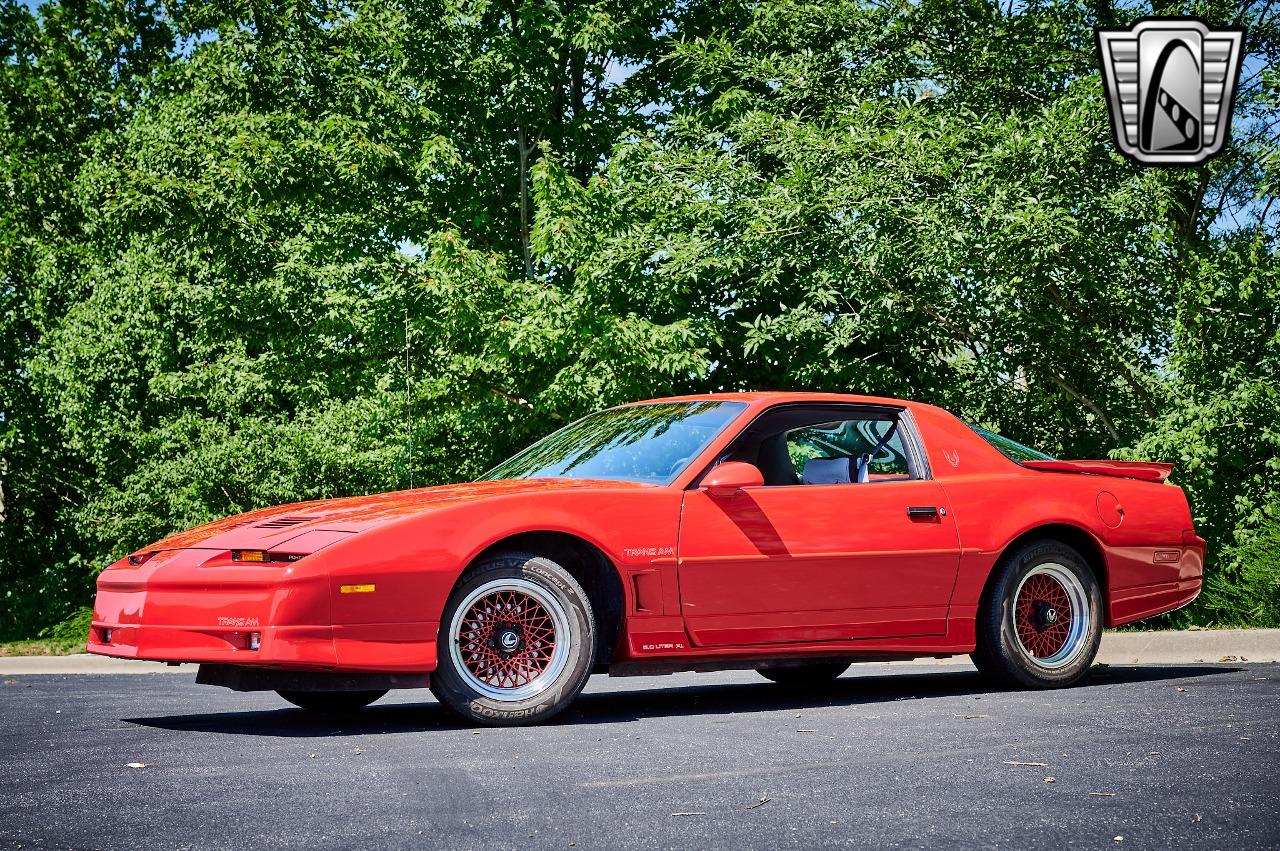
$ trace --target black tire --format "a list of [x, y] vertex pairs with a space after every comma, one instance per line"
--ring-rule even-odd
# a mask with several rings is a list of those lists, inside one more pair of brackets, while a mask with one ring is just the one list
[[[568, 571], [547, 557], [525, 552], [510, 552], [488, 557], [466, 572], [454, 588], [443, 611], [438, 639], [438, 666], [431, 678], [431, 690], [442, 704], [463, 719], [488, 726], [514, 726], [543, 722], [563, 710], [578, 696], [590, 676], [596, 655], [596, 629], [591, 605], [584, 589]], [[510, 594], [509, 600], [522, 601], [529, 612], [541, 611], [550, 627], [540, 631], [528, 626], [493, 619], [494, 626], [466, 620], [468, 613], [485, 614], [473, 606], [491, 598], [490, 594]], [[473, 670], [467, 665], [505, 664], [514, 657], [524, 657], [529, 667], [518, 669], [526, 672], [542, 665], [540, 672], [521, 683], [490, 682], [481, 678], [493, 675], [494, 668]], [[531, 637], [551, 634], [553, 640], [534, 645]], [[504, 651], [501, 643], [516, 634], [510, 654]], [[467, 636], [477, 641], [476, 656], [468, 652]], [[459, 625], [458, 635], [454, 634], [455, 615]], [[468, 623], [480, 631], [467, 631]]]
[[[1024, 545], [1003, 559], [980, 604], [977, 625], [977, 646], [971, 658], [981, 673], [998, 684], [1028, 688], [1055, 688], [1073, 685], [1089, 671], [1100, 645], [1103, 615], [1101, 590], [1091, 567], [1075, 549], [1059, 541], [1041, 540]], [[1017, 608], [1019, 589], [1024, 590], [1021, 619]], [[1068, 615], [1061, 614], [1062, 600], [1067, 601]], [[1023, 585], [1036, 576], [1039, 586]], [[1033, 587], [1047, 588], [1044, 594], [1033, 593]], [[1082, 611], [1088, 614], [1084, 621], [1077, 621]]]
[[295, 691], [283, 690], [276, 692], [280, 697], [300, 708], [310, 711], [329, 714], [339, 714], [353, 712], [363, 708], [374, 702], [387, 694], [387, 690], [369, 691]]
[[833, 662], [831, 663], [816, 663], [792, 666], [764, 667], [755, 669], [761, 676], [777, 684], [799, 688], [813, 688], [827, 685], [843, 674], [850, 667], [848, 662]]

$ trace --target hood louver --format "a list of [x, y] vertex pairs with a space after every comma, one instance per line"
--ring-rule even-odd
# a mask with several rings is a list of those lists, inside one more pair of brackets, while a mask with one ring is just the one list
[[254, 528], [263, 529], [280, 529], [312, 521], [318, 518], [314, 517], [295, 516], [291, 517], [285, 517], [275, 518], [256, 525]]

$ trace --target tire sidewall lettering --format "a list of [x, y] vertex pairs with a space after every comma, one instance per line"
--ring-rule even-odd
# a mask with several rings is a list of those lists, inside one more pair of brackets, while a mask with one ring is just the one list
[[[1058, 541], [1040, 541], [1028, 545], [1010, 556], [990, 589], [986, 607], [980, 618], [979, 645], [974, 658], [984, 672], [1003, 680], [1025, 687], [1052, 688], [1071, 684], [1087, 673], [1097, 652], [1102, 632], [1102, 591], [1092, 569], [1074, 549]], [[1088, 600], [1090, 618], [1089, 629], [1081, 640], [1086, 643], [1076, 658], [1060, 668], [1045, 668], [1036, 664], [1023, 649], [1016, 633], [1015, 594], [1025, 576], [1044, 563], [1057, 564], [1073, 574], [1083, 586]]]
[[503, 703], [475, 692], [454, 669], [450, 652], [446, 649], [440, 655], [436, 674], [432, 679], [432, 689], [447, 708], [468, 720], [491, 725], [506, 725], [559, 712], [578, 695], [590, 674], [595, 652], [594, 618], [586, 593], [564, 568], [544, 556], [520, 553], [500, 555], [483, 561], [464, 574], [450, 595], [441, 622], [440, 647], [448, 648], [453, 636], [446, 634], [456, 608], [472, 588], [497, 578], [518, 578], [535, 583], [554, 596], [564, 609], [569, 623], [569, 659], [555, 682], [544, 691], [525, 700]]

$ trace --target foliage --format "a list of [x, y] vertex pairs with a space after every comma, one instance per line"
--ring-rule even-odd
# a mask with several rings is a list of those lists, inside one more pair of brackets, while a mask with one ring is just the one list
[[1076, 0], [821, 0], [809, 3], [410, 0], [340, 3], [323, 0], [48, 0], [33, 12], [17, 0], [0, 3], [0, 500], [0, 637], [32, 636], [85, 604], [102, 564], [172, 530], [264, 504], [470, 478], [558, 425], [604, 405], [677, 391], [778, 387], [879, 392], [936, 402], [1053, 454], [1173, 459], [1214, 555], [1210, 591], [1181, 621], [1276, 623], [1272, 537], [1280, 499], [1280, 290], [1276, 240], [1277, 26], [1268, 6], [1204, 3], [1178, 10], [1247, 25], [1249, 54], [1229, 150], [1202, 169], [1138, 169], [1112, 149], [1091, 27], [1124, 23], [1150, 9]]
[[41, 632], [41, 637], [47, 639], [55, 645], [73, 643], [82, 645], [85, 641], [91, 627], [93, 611], [91, 607], [85, 606], [78, 609], [67, 619]]
[[1198, 529], [1211, 543], [1210, 575], [1203, 597], [1181, 619], [1233, 625], [1280, 626], [1277, 550], [1272, 549], [1280, 520], [1280, 269], [1273, 234], [1238, 234], [1223, 240], [1212, 255], [1199, 254], [1188, 276], [1188, 305], [1180, 318], [1185, 328], [1169, 362], [1174, 372], [1168, 388], [1173, 401], [1167, 413], [1151, 423], [1150, 432], [1124, 453], [1132, 457], [1161, 457], [1178, 463], [1177, 480], [1186, 490], [1195, 510]]
[[76, 654], [85, 652], [86, 639], [82, 636], [74, 640], [56, 641], [39, 639], [8, 642], [0, 642], [0, 657], [23, 656], [60, 656]]
[[1233, 550], [1238, 572], [1220, 571], [1210, 575], [1204, 608], [1213, 623], [1233, 626], [1237, 625], [1280, 624], [1280, 505], [1272, 505], [1268, 513], [1268, 519]]
[[77, 610], [65, 620], [40, 631], [40, 638], [30, 640], [0, 643], [0, 657], [11, 656], [57, 656], [81, 653], [85, 651], [87, 637], [91, 627], [93, 611], [92, 607], [84, 606]]

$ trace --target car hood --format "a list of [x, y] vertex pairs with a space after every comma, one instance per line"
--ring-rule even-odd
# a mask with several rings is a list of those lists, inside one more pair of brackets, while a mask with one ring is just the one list
[[192, 548], [227, 549], [271, 549], [312, 532], [355, 533], [450, 505], [519, 494], [582, 489], [626, 489], [655, 487], [639, 483], [569, 479], [517, 479], [456, 484], [379, 494], [296, 503], [261, 509], [218, 520], [172, 535], [145, 548], [152, 551]]

